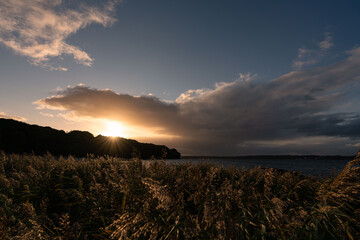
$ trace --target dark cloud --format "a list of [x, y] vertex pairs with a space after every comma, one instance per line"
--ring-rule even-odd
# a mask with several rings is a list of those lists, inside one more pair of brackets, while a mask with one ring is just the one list
[[120, 120], [124, 123], [139, 126], [153, 128], [165, 129], [168, 131], [181, 123], [178, 114], [178, 106], [175, 104], [167, 103], [160, 101], [157, 97], [144, 96], [136, 97], [125, 94], [118, 94], [110, 90], [102, 90], [92, 89], [83, 85], [79, 85], [74, 87], [68, 87], [66, 90], [57, 92], [61, 95], [40, 100], [35, 103], [39, 104], [42, 108], [69, 110], [79, 117], [84, 116], [96, 118], [103, 118]]
[[306, 133], [309, 135], [315, 136], [319, 135], [324, 136], [334, 136], [354, 138], [358, 138], [360, 135], [360, 115], [353, 113], [337, 113], [335, 114], [325, 114], [313, 117], [310, 117], [306, 119], [299, 119], [299, 121], [294, 122], [294, 124], [300, 132]]
[[314, 146], [297, 140], [308, 136], [315, 137], [325, 137], [321, 144], [316, 144], [316, 149], [326, 151], [327, 144], [335, 145], [336, 139], [344, 146], [356, 145], [355, 141], [360, 135], [360, 116], [358, 112], [353, 113], [345, 112], [338, 106], [344, 99], [348, 86], [360, 80], [360, 47], [349, 52], [350, 56], [344, 60], [332, 65], [308, 70], [290, 72], [276, 79], [263, 83], [254, 83], [249, 75], [240, 75], [238, 80], [228, 83], [218, 83], [214, 89], [202, 89], [190, 90], [180, 95], [176, 102], [168, 103], [154, 97], [144, 96], [137, 97], [124, 94], [119, 94], [109, 90], [100, 90], [82, 86], [70, 87], [63, 91], [59, 91], [57, 96], [39, 100], [35, 103], [44, 108], [67, 110], [80, 117], [87, 117], [115, 119], [128, 124], [148, 128], [157, 132], [177, 136], [172, 139], [162, 139], [163, 143], [169, 143], [186, 153], [209, 154], [247, 154], [255, 146], [259, 147], [258, 154], [262, 154], [261, 145], [264, 153], [271, 149], [288, 153], [290, 148], [302, 153], [312, 153]]

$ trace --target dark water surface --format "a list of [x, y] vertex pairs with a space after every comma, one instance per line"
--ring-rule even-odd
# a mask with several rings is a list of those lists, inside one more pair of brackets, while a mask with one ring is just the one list
[[201, 159], [199, 158], [192, 158], [188, 159], [177, 159], [165, 160], [169, 164], [181, 164], [188, 163], [197, 164], [202, 162], [207, 163], [215, 164], [226, 167], [251, 168], [258, 166], [265, 168], [267, 167], [299, 172], [305, 175], [322, 176], [329, 176], [334, 173], [341, 171], [345, 166], [351, 159], [335, 159], [314, 159], [310, 158], [288, 159], [248, 159], [240, 158], [242, 159], [230, 158], [218, 158], [214, 159], [210, 158], [206, 159], [206, 158]]

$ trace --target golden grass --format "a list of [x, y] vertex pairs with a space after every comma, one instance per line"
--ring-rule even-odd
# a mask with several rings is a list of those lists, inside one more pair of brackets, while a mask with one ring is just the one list
[[207, 164], [192, 165], [188, 164], [173, 166], [161, 161], [156, 161], [145, 165], [139, 160], [125, 161], [121, 159], [105, 157], [95, 158], [91, 157], [77, 161], [71, 157], [57, 160], [52, 155], [42, 156], [6, 154], [0, 153], [0, 239], [237, 239], [360, 239], [360, 156], [349, 162], [343, 171], [336, 176], [325, 179], [304, 176], [295, 173], [259, 168], [248, 169], [224, 168]]

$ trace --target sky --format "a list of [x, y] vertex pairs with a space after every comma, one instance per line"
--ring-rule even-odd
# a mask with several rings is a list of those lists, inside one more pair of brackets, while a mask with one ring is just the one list
[[333, 1], [239, 1], [201, 0], [195, 1], [121, 0], [38, 0], [29, 2], [25, 0], [1, 0], [0, 5], [0, 108], [0, 116], [67, 131], [76, 130], [89, 131], [95, 135], [119, 136], [174, 147], [184, 155], [245, 155], [280, 154], [355, 155], [360, 148], [360, 55], [360, 2], [355, 0]]

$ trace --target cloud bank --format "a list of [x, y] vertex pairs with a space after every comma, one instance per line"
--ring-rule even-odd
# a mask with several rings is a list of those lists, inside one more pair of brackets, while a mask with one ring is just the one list
[[255, 83], [250, 74], [240, 75], [239, 79], [232, 82], [223, 82], [216, 84], [215, 89], [199, 89], [189, 90], [180, 95], [175, 102], [169, 103], [152, 96], [134, 96], [116, 93], [110, 90], [100, 90], [81, 85], [58, 91], [56, 95], [34, 102], [41, 108], [60, 110], [65, 110], [79, 117], [105, 118], [119, 121], [127, 125], [143, 127], [160, 134], [165, 133], [176, 137], [172, 139], [162, 139], [162, 143], [176, 147], [185, 154], [218, 154], [223, 155], [246, 154], [264, 154], [295, 153], [308, 154], [312, 153], [323, 154], [351, 154], [360, 136], [360, 112], [353, 112], [345, 111], [340, 107], [347, 99], [347, 93], [355, 87], [360, 78], [360, 47], [350, 51], [346, 59], [331, 65], [308, 70], [294, 71], [267, 82]]
[[88, 5], [83, 2], [78, 3], [65, 1], [57, 0], [36, 0], [32, 1], [20, 0], [2, 0], [0, 3], [0, 42], [17, 53], [28, 58], [31, 64], [56, 70], [66, 71], [67, 69], [52, 62], [53, 58], [60, 58], [64, 55], [70, 55], [78, 63], [87, 66], [91, 66], [93, 62], [93, 58], [87, 53], [76, 46], [67, 43], [66, 39], [79, 30], [93, 23], [97, 23], [107, 27], [115, 21], [114, 16], [116, 1], [111, 0], [99, 5]]

